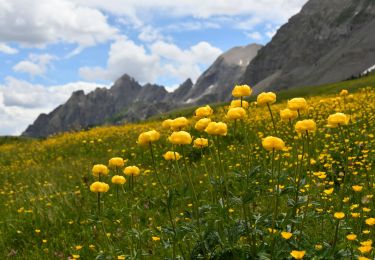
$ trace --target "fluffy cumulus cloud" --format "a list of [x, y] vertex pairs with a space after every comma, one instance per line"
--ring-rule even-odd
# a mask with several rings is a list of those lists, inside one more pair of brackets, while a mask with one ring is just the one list
[[79, 90], [83, 90], [87, 93], [98, 87], [105, 87], [105, 86], [87, 82], [77, 82], [47, 87], [42, 85], [32, 84], [26, 81], [17, 79], [12, 77], [7, 77], [4, 84], [0, 86], [0, 123], [1, 121], [0, 135], [4, 135], [11, 134], [16, 135], [22, 133], [28, 125], [34, 121], [40, 113], [47, 113], [49, 112], [58, 105], [65, 102], [69, 97], [73, 91]]
[[41, 76], [45, 74], [47, 70], [50, 66], [52, 61], [57, 59], [57, 57], [53, 55], [47, 54], [35, 55], [37, 54], [30, 54], [27, 60], [25, 60], [18, 62], [15, 66], [14, 64], [13, 69], [15, 72], [19, 72], [28, 73], [31, 77], [37, 76]]
[[97, 9], [78, 5], [74, 1], [62, 0], [40, 0], [36, 1], [24, 0], [0, 0], [0, 36], [0, 42], [15, 42], [25, 46], [44, 46], [50, 43], [64, 42], [69, 43], [78, 44], [80, 48], [94, 45], [114, 38], [117, 33], [117, 29], [108, 24], [107, 17]]
[[190, 77], [194, 80], [198, 77], [201, 72], [200, 65], [206, 65], [210, 64], [221, 54], [221, 50], [206, 42], [200, 42], [187, 49], [182, 49], [174, 44], [160, 40], [152, 44], [148, 47], [141, 45], [137, 45], [132, 41], [125, 38], [121, 38], [113, 43], [110, 48], [109, 55], [106, 68], [100, 67], [82, 67], [80, 70], [80, 75], [87, 80], [97, 80], [101, 79], [114, 80], [121, 76], [125, 72], [132, 76], [139, 81], [143, 83], [148, 82], [154, 82], [163, 77], [170, 77], [179, 81], [184, 80]]
[[0, 43], [0, 52], [7, 54], [14, 54], [18, 53], [18, 50], [7, 45], [3, 43]]

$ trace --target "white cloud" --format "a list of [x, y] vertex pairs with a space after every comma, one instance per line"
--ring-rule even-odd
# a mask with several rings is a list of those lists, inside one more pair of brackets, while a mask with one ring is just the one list
[[222, 26], [218, 23], [206, 21], [195, 21], [193, 22], [186, 22], [174, 23], [165, 27], [164, 30], [171, 31], [175, 31], [173, 32], [180, 31], [191, 31], [207, 29], [218, 29]]
[[40, 54], [42, 55], [30, 54], [27, 60], [20, 61], [20, 62], [13, 66], [13, 70], [16, 72], [20, 72], [27, 73], [32, 77], [37, 76], [43, 76], [51, 65], [52, 61], [57, 59], [57, 57], [49, 54]]
[[97, 79], [115, 80], [124, 73], [127, 73], [142, 83], [150, 82], [154, 82], [159, 79], [165, 77], [180, 81], [184, 80], [190, 77], [193, 81], [201, 74], [200, 65], [210, 65], [222, 52], [222, 51], [206, 42], [201, 42], [184, 50], [174, 44], [163, 41], [157, 41], [147, 48], [142, 45], [136, 45], [134, 42], [122, 37], [112, 44], [110, 50], [106, 68], [98, 67], [82, 67], [79, 72], [82, 77], [87, 80], [99, 80]]
[[249, 38], [255, 41], [258, 41], [263, 39], [263, 38], [262, 34], [256, 31], [255, 32], [245, 33]]
[[4, 85], [0, 85], [0, 123], [1, 121], [0, 135], [17, 135], [26, 129], [26, 127], [34, 121], [40, 113], [47, 113], [60, 104], [64, 103], [70, 96], [73, 91], [79, 90], [83, 90], [87, 93], [93, 90], [97, 87], [105, 87], [105, 86], [87, 82], [74, 82], [63, 85], [46, 87], [46, 86], [31, 83], [11, 77], [7, 77], [5, 81]]
[[2, 52], [6, 54], [14, 54], [18, 53], [18, 50], [7, 45], [3, 43], [0, 43], [0, 52]]
[[106, 16], [96, 9], [88, 7], [80, 6], [72, 1], [64, 0], [0, 0], [0, 34], [0, 41], [5, 42], [16, 42], [22, 45], [29, 46], [44, 46], [49, 43], [63, 42], [76, 44], [86, 47], [101, 43], [113, 38], [117, 33], [117, 29], [109, 25]]

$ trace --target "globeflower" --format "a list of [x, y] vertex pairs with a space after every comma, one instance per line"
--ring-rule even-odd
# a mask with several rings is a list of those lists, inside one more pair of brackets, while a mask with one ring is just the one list
[[225, 123], [221, 122], [210, 122], [207, 126], [205, 130], [205, 132], [206, 132], [211, 135], [219, 135], [223, 136], [227, 135], [227, 125]]
[[97, 164], [93, 166], [92, 170], [92, 174], [96, 177], [108, 175], [109, 170], [108, 170], [107, 166], [106, 166], [102, 164]]
[[124, 172], [125, 175], [130, 176], [139, 176], [140, 174], [140, 169], [136, 166], [129, 166], [125, 168], [123, 172]]
[[316, 130], [316, 124], [313, 120], [309, 119], [306, 120], [298, 121], [295, 126], [295, 128], [296, 132], [300, 133], [309, 132], [315, 132]]
[[369, 218], [365, 220], [365, 223], [370, 226], [371, 226], [375, 225], [375, 218]]
[[246, 115], [246, 112], [244, 108], [240, 107], [235, 107], [237, 108], [230, 108], [227, 113], [227, 118], [233, 120], [239, 119], [243, 119]]
[[348, 94], [348, 90], [344, 89], [340, 92], [340, 96], [347, 96]]
[[278, 150], [282, 150], [285, 148], [285, 144], [283, 140], [277, 137], [269, 136], [262, 140], [262, 144], [263, 148], [269, 151]]
[[208, 145], [208, 139], [202, 138], [198, 138], [194, 140], [194, 143], [193, 147], [197, 148], [201, 148], [209, 146]]
[[177, 152], [171, 151], [167, 151], [163, 156], [165, 160], [169, 161], [172, 160], [179, 160], [181, 157], [179, 153]]
[[345, 237], [350, 241], [352, 241], [356, 239], [357, 237], [357, 235], [353, 234], [349, 234]]
[[103, 182], [100, 182], [99, 181], [92, 183], [90, 186], [90, 190], [91, 192], [100, 193], [104, 193], [108, 191], [109, 189], [109, 185]]
[[141, 145], [146, 145], [152, 142], [154, 142], [160, 139], [160, 135], [156, 130], [152, 130], [150, 131], [141, 133], [138, 138], [138, 139], [137, 143]]
[[171, 128], [171, 125], [173, 121], [172, 119], [167, 119], [162, 122], [162, 127], [166, 129]]
[[[232, 100], [230, 104], [230, 108], [241, 107], [241, 100], [236, 99], [238, 100]], [[249, 103], [247, 101], [243, 100], [242, 101], [242, 106], [243, 108], [247, 108], [249, 107]]]
[[303, 110], [307, 108], [307, 103], [305, 99], [303, 98], [294, 98], [290, 100], [288, 100], [287, 107], [288, 108], [292, 110], [299, 111]]
[[328, 118], [328, 127], [333, 128], [335, 128], [339, 126], [340, 125], [347, 125], [349, 122], [349, 117], [343, 113], [337, 113], [330, 115]]
[[257, 96], [257, 105], [262, 106], [269, 104], [268, 105], [272, 104], [276, 102], [276, 94], [272, 92], [263, 92]]
[[246, 85], [236, 85], [232, 91], [232, 95], [237, 98], [243, 97], [246, 96], [250, 96], [252, 92], [252, 90], [250, 86]]
[[294, 250], [289, 254], [295, 259], [303, 259], [304, 255], [305, 255], [305, 251], [300, 251]]
[[282, 231], [281, 234], [282, 237], [287, 240], [291, 238], [293, 234], [289, 232]]
[[199, 120], [198, 120], [195, 125], [195, 129], [199, 131], [204, 131], [208, 125], [211, 121], [211, 119], [207, 118], [203, 118]]
[[283, 121], [287, 121], [292, 120], [296, 118], [297, 118], [298, 114], [296, 111], [288, 109], [287, 107], [286, 109], [280, 110], [280, 117]]
[[341, 212], [336, 212], [335, 214], [334, 212], [334, 217], [337, 219], [343, 219], [345, 217], [345, 213]]
[[171, 128], [174, 130], [179, 130], [185, 127], [189, 124], [189, 121], [184, 117], [179, 117], [172, 120], [171, 124]]
[[118, 175], [114, 175], [111, 180], [113, 184], [115, 184], [122, 185], [126, 183], [126, 179], [122, 176]]
[[173, 132], [168, 138], [168, 139], [172, 144], [183, 145], [190, 144], [192, 141], [191, 135], [188, 132], [184, 131], [180, 131], [178, 132]]
[[120, 157], [113, 157], [115, 158], [111, 158], [109, 161], [109, 167], [114, 168], [118, 167], [119, 168], [123, 167], [124, 165], [124, 159]]
[[363, 188], [363, 186], [357, 185], [353, 185], [352, 187], [353, 191], [358, 192], [360, 192]]
[[205, 105], [207, 106], [197, 108], [195, 111], [195, 116], [198, 118], [208, 117], [208, 116], [212, 115], [213, 111], [211, 107], [209, 105]]

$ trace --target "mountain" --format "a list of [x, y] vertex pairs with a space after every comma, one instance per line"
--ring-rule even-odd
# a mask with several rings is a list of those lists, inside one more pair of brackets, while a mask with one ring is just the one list
[[66, 131], [75, 131], [95, 126], [106, 124], [117, 124], [142, 120], [154, 115], [175, 109], [179, 107], [229, 100], [231, 96], [231, 91], [233, 84], [239, 81], [251, 59], [255, 57], [256, 53], [262, 46], [253, 44], [243, 47], [236, 47], [218, 57], [216, 61], [201, 75], [195, 84], [189, 79], [182, 83], [174, 92], [170, 93], [162, 86], [153, 84], [146, 84], [142, 86], [130, 76], [126, 74], [119, 78], [110, 89], [102, 88], [97, 88], [96, 90], [85, 95], [83, 91], [75, 91], [66, 103], [57, 107], [50, 114], [41, 114], [22, 134], [23, 136], [38, 137], [44, 137]]
[[270, 42], [258, 52], [258, 55], [254, 58], [246, 69], [242, 82], [254, 86], [255, 93], [265, 90], [278, 90], [293, 87], [322, 84], [340, 81], [359, 75], [375, 64], [375, 0], [309, 0], [298, 14], [289, 19], [288, 23], [282, 26]]

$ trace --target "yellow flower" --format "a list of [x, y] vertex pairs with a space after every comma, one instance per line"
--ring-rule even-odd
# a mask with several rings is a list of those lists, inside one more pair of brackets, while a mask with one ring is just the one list
[[152, 142], [154, 142], [160, 139], [160, 135], [156, 130], [152, 130], [150, 131], [144, 132], [139, 135], [137, 143], [141, 145], [146, 145]]
[[321, 250], [323, 247], [323, 245], [321, 244], [316, 244], [315, 247], [316, 250]]
[[341, 212], [335, 212], [334, 215], [335, 218], [338, 219], [343, 219], [345, 217], [345, 213]]
[[152, 240], [155, 241], [160, 241], [160, 237], [156, 236], [152, 236]]
[[302, 120], [297, 122], [295, 126], [295, 128], [296, 132], [300, 133], [311, 132], [315, 132], [316, 130], [316, 124], [313, 120], [309, 119], [305, 120]]
[[117, 260], [125, 260], [125, 258], [126, 260], [125, 255], [119, 255], [118, 257], [117, 255]]
[[198, 118], [208, 117], [208, 116], [212, 115], [213, 111], [211, 107], [209, 105], [205, 105], [207, 106], [197, 108], [195, 111], [195, 116]]
[[243, 97], [246, 96], [250, 96], [252, 92], [252, 90], [250, 86], [246, 85], [236, 85], [232, 91], [232, 95], [237, 98]]
[[93, 166], [92, 171], [93, 175], [97, 177], [100, 175], [102, 176], [107, 175], [108, 175], [109, 170], [108, 170], [107, 166], [106, 166], [102, 164], [97, 164]]
[[118, 175], [114, 175], [111, 180], [113, 184], [117, 184], [122, 185], [126, 183], [126, 179], [122, 176]]
[[325, 190], [324, 191], [325, 194], [329, 195], [333, 193], [334, 189], [333, 186], [332, 188]]
[[72, 258], [75, 259], [79, 259], [80, 257], [80, 255], [76, 254], [72, 254]]
[[344, 96], [348, 95], [348, 90], [344, 89], [340, 92], [340, 96]]
[[372, 250], [372, 246], [371, 245], [368, 245], [364, 246], [358, 247], [358, 250], [362, 253], [368, 253]]
[[356, 192], [360, 192], [363, 188], [364, 187], [359, 185], [356, 185], [352, 186], [352, 189]]
[[118, 167], [119, 167], [119, 168], [124, 166], [124, 159], [120, 157], [113, 157], [115, 158], [111, 158], [109, 161], [109, 167], [113, 168]]
[[287, 121], [292, 120], [296, 118], [297, 118], [298, 114], [296, 111], [288, 109], [287, 107], [286, 109], [280, 110], [280, 117], [283, 121]]
[[169, 161], [172, 160], [179, 160], [181, 157], [179, 153], [177, 152], [171, 151], [167, 151], [163, 156], [165, 160]]
[[184, 117], [177, 117], [179, 118], [175, 118], [171, 123], [171, 128], [174, 130], [179, 130], [185, 127], [189, 124], [189, 121]]
[[361, 245], [364, 246], [372, 246], [373, 241], [371, 239], [364, 241], [360, 242]]
[[351, 213], [351, 215], [353, 218], [357, 218], [360, 217], [360, 213], [353, 213], [355, 212]]
[[188, 132], [184, 131], [180, 131], [178, 132], [173, 132], [168, 138], [168, 139], [172, 144], [183, 145], [190, 144], [192, 141], [191, 135]]
[[349, 240], [352, 241], [356, 239], [357, 237], [357, 235], [353, 234], [349, 234], [345, 237]]
[[263, 148], [269, 151], [276, 150], [282, 150], [285, 148], [285, 144], [283, 140], [277, 137], [269, 136], [262, 140], [262, 144]]
[[162, 122], [162, 127], [167, 129], [171, 128], [171, 125], [173, 121], [172, 119], [167, 119]]
[[227, 135], [227, 125], [225, 123], [221, 122], [210, 122], [207, 126], [205, 130], [205, 132], [206, 132], [211, 135], [219, 135], [223, 136]]
[[370, 226], [371, 226], [375, 225], [375, 218], [369, 218], [365, 220], [365, 223]]
[[194, 140], [194, 145], [192, 145], [196, 148], [202, 148], [208, 146], [208, 139], [202, 138], [198, 138]]
[[372, 259], [362, 256], [358, 256], [358, 260], [370, 260]]
[[276, 102], [276, 94], [272, 92], [263, 92], [257, 96], [257, 105], [264, 106], [262, 105], [272, 104]]
[[199, 131], [204, 131], [208, 125], [211, 121], [211, 119], [207, 118], [203, 118], [199, 120], [198, 120], [195, 125], [195, 129]]
[[124, 172], [125, 175], [130, 176], [139, 176], [140, 174], [140, 169], [136, 166], [129, 166], [125, 168], [123, 172]]
[[349, 122], [349, 117], [343, 113], [336, 113], [329, 116], [327, 122], [328, 120], [328, 127], [333, 128], [338, 127], [340, 125], [347, 125]]
[[[230, 107], [233, 108], [237, 107], [241, 107], [241, 100], [237, 100], [239, 99], [235, 100], [232, 100], [230, 104]], [[249, 107], [249, 103], [247, 101], [243, 100], [242, 101], [242, 106], [243, 108], [247, 108]]]
[[294, 250], [289, 254], [295, 259], [303, 259], [304, 255], [305, 255], [305, 251], [300, 251]]
[[227, 118], [233, 120], [239, 119], [243, 119], [246, 115], [246, 112], [244, 108], [240, 107], [235, 107], [237, 108], [230, 108], [227, 113]]
[[282, 231], [281, 234], [282, 237], [287, 240], [291, 238], [293, 234], [289, 232]]
[[298, 110], [303, 110], [307, 108], [307, 103], [305, 99], [303, 98], [294, 98], [290, 100], [288, 100], [287, 106], [289, 109], [297, 111]]
[[108, 191], [109, 189], [109, 185], [103, 182], [97, 182], [99, 181], [92, 183], [90, 186], [90, 190], [91, 192], [100, 193], [104, 193]]

